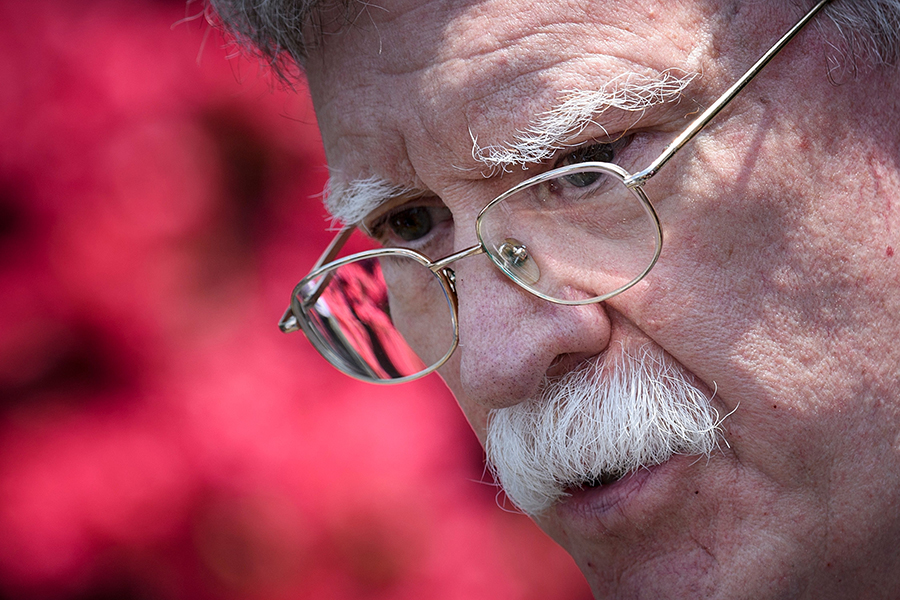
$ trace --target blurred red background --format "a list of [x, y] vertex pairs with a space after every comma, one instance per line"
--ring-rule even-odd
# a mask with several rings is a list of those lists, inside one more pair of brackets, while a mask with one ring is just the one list
[[201, 17], [202, 5], [181, 0], [0, 0], [0, 599], [307, 599], [580, 599], [590, 594], [570, 559], [522, 516], [497, 508], [497, 491], [484, 471], [482, 450], [438, 379], [392, 388], [362, 385], [335, 373], [298, 334], [284, 337], [275, 327], [295, 282], [305, 274], [332, 235], [317, 199], [326, 175], [314, 117], [303, 88], [288, 94], [253, 61], [240, 58]]

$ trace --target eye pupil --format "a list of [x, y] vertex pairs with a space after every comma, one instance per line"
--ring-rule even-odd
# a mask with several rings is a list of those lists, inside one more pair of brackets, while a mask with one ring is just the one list
[[391, 229], [394, 233], [406, 241], [412, 241], [420, 238], [428, 234], [432, 227], [432, 221], [431, 214], [427, 207], [415, 207], [400, 211], [392, 215], [389, 222]]
[[565, 180], [576, 187], [586, 187], [595, 183], [602, 175], [601, 173], [593, 172], [578, 172], [564, 177]]

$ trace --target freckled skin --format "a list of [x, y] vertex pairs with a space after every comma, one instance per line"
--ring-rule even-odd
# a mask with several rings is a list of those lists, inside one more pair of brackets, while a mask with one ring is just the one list
[[[882, 125], [897, 122], [895, 71], [861, 70], [857, 80], [836, 87], [828, 81], [829, 28], [809, 27], [704, 131], [645, 188], [664, 222], [665, 245], [657, 267], [639, 285], [601, 305], [562, 308], [533, 298], [510, 283], [482, 255], [456, 264], [461, 346], [441, 372], [482, 441], [488, 412], [532, 397], [545, 373], [566, 370], [605, 351], [648, 344], [661, 348], [712, 394], [720, 414], [732, 413], [724, 425], [728, 446], [707, 462], [678, 456], [652, 475], [630, 501], [607, 514], [576, 518], [553, 509], [536, 522], [575, 557], [598, 598], [895, 598], [899, 596], [900, 400], [900, 262], [892, 256], [899, 232], [896, 128]], [[343, 31], [326, 36], [307, 64], [307, 72], [330, 165], [338, 177], [363, 178], [374, 175], [438, 195], [453, 214], [456, 249], [475, 243], [474, 219], [485, 203], [537, 170], [491, 175], [471, 155], [473, 134], [482, 146], [507, 139], [569, 89], [596, 89], [622, 72], [655, 73], [671, 67], [702, 74], [678, 105], [648, 111], [633, 129], [659, 149], [799, 18], [795, 11], [775, 3], [573, 1], [564, 3], [532, 3], [509, 0], [463, 3], [388, 1]], [[635, 121], [610, 112], [609, 129]]]

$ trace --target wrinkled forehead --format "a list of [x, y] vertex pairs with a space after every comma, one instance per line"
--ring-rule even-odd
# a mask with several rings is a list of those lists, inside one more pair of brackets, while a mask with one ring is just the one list
[[431, 1], [390, 0], [379, 5], [369, 5], [348, 24], [325, 33], [323, 42], [307, 62], [307, 74], [333, 176], [355, 179], [378, 176], [400, 186], [416, 185], [431, 161], [443, 161], [462, 171], [482, 168], [472, 156], [473, 141], [485, 146], [503, 142], [528, 125], [536, 115], [555, 106], [567, 91], [599, 89], [626, 73], [654, 79], [673, 67], [696, 73], [709, 14], [698, 11], [693, 3], [621, 2], [610, 0], [574, 0], [567, 2], [532, 2], [519, 0]]

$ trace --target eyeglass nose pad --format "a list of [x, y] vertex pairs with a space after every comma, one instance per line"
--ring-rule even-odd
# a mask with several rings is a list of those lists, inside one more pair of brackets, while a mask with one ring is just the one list
[[533, 285], [539, 280], [541, 275], [540, 269], [524, 244], [514, 238], [506, 238], [497, 248], [498, 255], [502, 260], [507, 271], [516, 278], [526, 284]]

